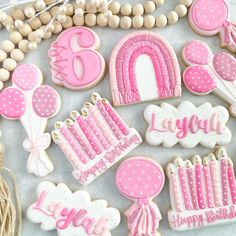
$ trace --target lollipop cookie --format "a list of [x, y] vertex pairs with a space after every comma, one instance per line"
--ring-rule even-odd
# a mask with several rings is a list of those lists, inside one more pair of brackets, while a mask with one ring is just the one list
[[57, 84], [68, 88], [74, 90], [80, 90], [89, 88], [95, 86], [102, 78], [104, 74], [105, 70], [105, 61], [101, 54], [96, 51], [100, 45], [100, 40], [98, 36], [95, 32], [88, 28], [84, 27], [72, 27], [62, 32], [54, 43], [52, 44], [48, 54], [51, 60], [51, 64], [52, 80]]
[[228, 53], [222, 52], [217, 53], [214, 55], [211, 50], [206, 43], [199, 40], [194, 40], [187, 43], [184, 48], [182, 53], [184, 62], [190, 66], [184, 71], [183, 76], [183, 80], [185, 85], [189, 91], [195, 94], [200, 95], [204, 95], [213, 92], [218, 96], [230, 104], [229, 110], [232, 116], [236, 116], [236, 59]]
[[36, 191], [38, 200], [29, 207], [27, 211], [27, 216], [30, 221], [41, 224], [41, 229], [45, 231], [51, 231], [56, 229], [58, 236], [111, 236], [110, 231], [118, 226], [120, 222], [120, 212], [115, 208], [108, 207], [106, 200], [99, 200], [91, 201], [90, 195], [85, 191], [80, 190], [73, 193], [71, 191], [66, 185], [62, 183], [55, 185], [50, 182], [44, 181], [39, 184]]
[[129, 199], [134, 201], [134, 203], [125, 213], [128, 219], [128, 228], [130, 232], [129, 236], [136, 236], [140, 235], [151, 236], [156, 236], [160, 235], [158, 231], [159, 226], [159, 222], [162, 218], [158, 206], [151, 200], [155, 197], [160, 193], [164, 185], [165, 180], [165, 176], [162, 167], [156, 162], [148, 158], [142, 157], [132, 157], [123, 162], [120, 166], [117, 172], [116, 177], [116, 181], [117, 187], [122, 194]]
[[236, 52], [236, 22], [229, 22], [229, 8], [225, 0], [195, 0], [190, 9], [189, 14], [189, 20], [190, 24], [194, 30], [198, 33], [202, 35], [210, 36], [218, 34], [220, 35], [221, 45], [223, 47], [227, 47], [231, 52]]
[[24, 149], [30, 153], [27, 164], [27, 168], [28, 172], [40, 177], [42, 177], [53, 171], [54, 167], [45, 150], [48, 148], [51, 142], [51, 137], [49, 133], [44, 133], [48, 119], [56, 115], [60, 107], [60, 98], [57, 92], [51, 87], [47, 85], [41, 85], [43, 80], [42, 74], [38, 67], [32, 64], [23, 64], [15, 69], [12, 76], [13, 84], [12, 86], [5, 89], [0, 93], [0, 113], [4, 118], [11, 119], [19, 119], [23, 126], [28, 136], [28, 137], [23, 143]]

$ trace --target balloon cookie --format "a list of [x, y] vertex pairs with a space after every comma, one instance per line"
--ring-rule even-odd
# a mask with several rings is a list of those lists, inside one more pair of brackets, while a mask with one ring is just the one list
[[36, 191], [38, 200], [29, 207], [27, 211], [27, 216], [30, 221], [41, 224], [41, 229], [45, 231], [51, 231], [56, 229], [58, 236], [111, 236], [110, 231], [118, 226], [120, 222], [120, 212], [115, 208], [108, 207], [106, 200], [99, 200], [91, 201], [90, 195], [86, 191], [80, 190], [73, 193], [71, 191], [65, 184], [61, 183], [55, 186], [53, 183], [45, 181], [39, 184]]
[[168, 219], [171, 228], [178, 231], [188, 230], [206, 227], [215, 225], [228, 223], [236, 221], [235, 213], [236, 207], [236, 183], [232, 160], [228, 156], [224, 148], [216, 148], [215, 153], [211, 153], [203, 158], [197, 155], [192, 157], [192, 161], [183, 159], [178, 157], [167, 165], [166, 172], [169, 179], [169, 188], [171, 204], [171, 208], [168, 213]]
[[214, 55], [206, 43], [199, 40], [193, 40], [186, 44], [183, 50], [183, 58], [185, 62], [189, 67], [184, 71], [183, 76], [183, 80], [185, 85], [189, 91], [195, 94], [200, 95], [204, 95], [213, 92], [224, 100], [230, 104], [229, 110], [232, 115], [236, 117], [236, 59], [228, 53], [222, 52], [217, 53]]
[[136, 236], [140, 235], [151, 236], [156, 236], [160, 235], [157, 231], [159, 227], [159, 222], [162, 218], [158, 206], [151, 200], [155, 197], [160, 193], [164, 185], [165, 180], [165, 176], [162, 167], [158, 163], [151, 159], [143, 157], [132, 157], [123, 162], [120, 166], [117, 172], [116, 177], [116, 183], [117, 187], [122, 194], [129, 199], [134, 201], [134, 203], [125, 213], [128, 219], [128, 228], [130, 232], [129, 236]]
[[110, 79], [113, 102], [115, 106], [125, 105], [153, 100], [180, 97], [182, 92], [181, 87], [181, 78], [179, 64], [175, 53], [173, 49], [166, 39], [155, 33], [145, 31], [143, 32], [138, 32], [132, 33], [122, 39], [114, 49], [111, 56], [110, 63]]
[[95, 86], [102, 78], [104, 74], [105, 70], [105, 61], [101, 54], [97, 50], [100, 45], [100, 40], [98, 36], [95, 32], [88, 28], [84, 27], [72, 27], [62, 32], [54, 43], [52, 43], [51, 47], [48, 54], [51, 60], [51, 64], [52, 80], [57, 84], [68, 88], [74, 90], [80, 90], [89, 88]]
[[222, 106], [218, 106], [212, 107], [211, 103], [205, 103], [197, 107], [189, 101], [182, 101], [177, 107], [177, 108], [167, 103], [162, 103], [160, 106], [152, 105], [147, 106], [144, 112], [144, 116], [146, 121], [149, 125], [146, 132], [146, 141], [151, 145], [156, 146], [161, 144], [165, 147], [172, 147], [178, 143], [185, 148], [192, 148], [199, 144], [203, 145], [203, 146], [212, 148], [216, 145], [224, 145], [230, 142], [232, 135], [226, 124], [229, 118], [229, 112]]
[[71, 119], [68, 119], [63, 122], [57, 122], [55, 125], [55, 129], [52, 133], [53, 140], [62, 150], [74, 168], [73, 175], [82, 185], [87, 185], [93, 181], [113, 165], [120, 160], [140, 144], [141, 144], [142, 140], [138, 132], [133, 128], [129, 128], [128, 126], [114, 109], [107, 99], [101, 98], [99, 94], [93, 93], [91, 97], [92, 102], [86, 102], [81, 110], [81, 113], [74, 111], [71, 112]]
[[189, 20], [190, 24], [194, 30], [198, 33], [202, 35], [210, 36], [218, 34], [220, 35], [221, 45], [223, 47], [228, 47], [226, 48], [233, 52], [236, 52], [236, 22], [229, 22], [229, 8], [225, 0], [195, 0], [190, 8], [189, 13]]
[[48, 133], [44, 133], [48, 119], [56, 115], [60, 107], [60, 98], [57, 92], [51, 87], [47, 85], [41, 85], [43, 80], [42, 74], [38, 67], [32, 64], [23, 64], [15, 69], [12, 76], [13, 84], [12, 86], [5, 89], [0, 93], [0, 114], [7, 119], [19, 119], [23, 126], [28, 136], [28, 137], [23, 143], [24, 149], [30, 153], [27, 164], [27, 168], [28, 172], [40, 177], [42, 177], [53, 171], [54, 167], [46, 152], [46, 150], [49, 146], [51, 142], [51, 135]]

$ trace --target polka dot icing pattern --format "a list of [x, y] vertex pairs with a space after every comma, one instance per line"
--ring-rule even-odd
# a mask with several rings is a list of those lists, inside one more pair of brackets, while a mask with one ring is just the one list
[[[223, 52], [217, 53], [214, 56], [211, 50], [206, 43], [199, 40], [194, 40], [186, 44], [183, 50], [183, 59], [189, 67], [184, 71], [183, 76], [183, 80], [185, 85], [190, 92], [200, 95], [204, 95], [209, 93], [213, 91], [217, 95], [230, 104], [229, 108], [231, 115], [236, 116], [236, 87], [235, 83], [236, 77], [236, 59], [231, 55], [227, 53]], [[199, 59], [202, 58], [202, 61]]]
[[[202, 158], [197, 155], [193, 156], [191, 160], [184, 160], [180, 157], [176, 158], [166, 166], [166, 173], [169, 179], [169, 188], [171, 204], [171, 208], [168, 213], [168, 219], [171, 228], [178, 231], [190, 230], [215, 225], [233, 222], [236, 222], [235, 218], [229, 213], [235, 208], [236, 200], [236, 183], [232, 160], [228, 156], [224, 148], [217, 147], [214, 152], [209, 154]], [[219, 214], [219, 212], [224, 212], [224, 214]]]
[[[158, 163], [151, 159], [144, 157], [138, 157], [140, 156], [130, 158], [123, 162], [118, 169], [116, 176], [116, 183], [118, 188], [123, 195], [130, 199], [136, 202], [126, 211], [126, 215], [128, 219], [128, 227], [130, 231], [130, 235], [157, 235], [157, 230], [159, 226], [159, 222], [162, 218], [158, 208], [156, 204], [151, 200], [160, 193], [164, 185], [165, 180], [165, 176], [162, 167]], [[141, 221], [143, 224], [139, 225]]]
[[[177, 58], [173, 49], [169, 43], [163, 38], [157, 34], [143, 31], [145, 32], [138, 32], [132, 33], [121, 40], [114, 49], [110, 61], [110, 78], [113, 101], [116, 106], [142, 102], [150, 100], [176, 97], [181, 96], [181, 81], [180, 70]], [[144, 54], [148, 58], [144, 59]]]
[[43, 79], [41, 71], [34, 64], [24, 64], [17, 67], [13, 73], [13, 84], [11, 87], [7, 88], [0, 93], [0, 98], [4, 101], [0, 106], [0, 112], [6, 119], [19, 119], [29, 137], [23, 141], [23, 146], [26, 151], [30, 153], [27, 164], [27, 168], [28, 172], [37, 176], [42, 177], [53, 171], [54, 167], [45, 150], [48, 148], [51, 142], [51, 137], [49, 133], [44, 133], [47, 123], [47, 119], [53, 117], [57, 112], [60, 106], [60, 98], [57, 92], [52, 87], [41, 85]]
[[225, 0], [195, 0], [190, 9], [189, 14], [189, 21], [194, 30], [200, 34], [209, 36], [210, 35], [220, 34], [221, 43], [222, 47], [226, 47], [230, 50], [234, 52], [236, 51], [236, 22], [229, 22], [228, 17], [229, 19], [229, 9], [227, 4]]
[[107, 99], [101, 98], [99, 94], [93, 93], [91, 97], [92, 102], [86, 102], [81, 110], [81, 114], [76, 111], [71, 112], [71, 119], [67, 119], [63, 122], [56, 122], [55, 129], [52, 133], [52, 136], [55, 143], [59, 145], [63, 152], [74, 168], [73, 175], [80, 184], [87, 185], [93, 181], [99, 176], [139, 145], [142, 141], [141, 137], [135, 129], [128, 126], [111, 105]]
[[62, 32], [54, 43], [52, 44], [48, 54], [51, 60], [51, 66], [52, 78], [55, 83], [66, 87], [73, 90], [77, 90], [86, 89], [96, 85], [102, 78], [104, 74], [105, 70], [105, 61], [101, 54], [97, 50], [100, 45], [100, 40], [98, 36], [95, 32], [88, 28], [84, 27], [73, 27]]

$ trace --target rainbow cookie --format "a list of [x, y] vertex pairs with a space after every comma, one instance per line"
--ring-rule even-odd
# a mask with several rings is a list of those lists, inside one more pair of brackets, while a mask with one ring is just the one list
[[57, 122], [55, 126], [56, 129], [52, 132], [52, 136], [55, 143], [58, 144], [74, 168], [73, 175], [81, 184], [86, 185], [90, 183], [109, 168], [121, 159], [140, 144], [143, 141], [137, 131], [133, 128], [129, 128], [123, 120], [110, 104], [108, 100], [101, 98], [99, 94], [93, 93], [91, 97], [92, 103], [86, 102], [81, 110], [82, 115], [76, 111], [71, 112], [71, 119], [68, 119], [64, 122]]
[[235, 83], [236, 79], [236, 59], [231, 55], [227, 53], [223, 52], [219, 52], [214, 55], [211, 50], [205, 42], [198, 40], [194, 40], [187, 43], [183, 49], [182, 56], [184, 61], [189, 67], [184, 71], [183, 76], [183, 81], [188, 90], [193, 93], [199, 95], [204, 95], [213, 92], [224, 100], [230, 104], [229, 110], [232, 115], [236, 117], [236, 87]]
[[169, 188], [170, 192], [171, 208], [168, 213], [168, 218], [170, 226], [173, 229], [179, 231], [201, 228], [214, 225], [227, 223], [236, 221], [236, 182], [233, 168], [233, 164], [231, 160], [228, 156], [224, 148], [217, 147], [215, 153], [211, 153], [202, 159], [199, 155], [193, 156], [192, 161], [179, 158], [175, 158], [175, 160], [167, 165], [166, 172], [169, 179]]
[[57, 84], [68, 88], [74, 90], [78, 90], [87, 89], [96, 85], [103, 77], [105, 70], [105, 61], [101, 54], [97, 50], [100, 45], [100, 40], [98, 36], [95, 32], [88, 28], [79, 26], [81, 27], [73, 27], [62, 32], [51, 46], [48, 54], [51, 60], [51, 64], [52, 80]]
[[19, 119], [23, 126], [28, 136], [29, 137], [23, 141], [23, 148], [30, 153], [27, 164], [27, 168], [28, 172], [40, 177], [43, 177], [52, 172], [54, 168], [53, 164], [47, 154], [46, 149], [50, 146], [51, 140], [51, 135], [48, 133], [44, 133], [48, 119], [56, 115], [60, 107], [60, 98], [58, 93], [50, 86], [46, 85], [42, 85], [43, 79], [42, 74], [38, 67], [32, 64], [24, 64], [17, 67], [12, 74], [13, 85], [3, 90], [0, 94], [0, 113], [4, 118], [11, 119]]
[[110, 63], [110, 79], [113, 102], [115, 106], [125, 105], [147, 101], [151, 100], [172, 98], [181, 96], [181, 78], [179, 64], [175, 52], [169, 43], [162, 37], [158, 34], [146, 31], [142, 32], [138, 32], [132, 33], [122, 39], [114, 49], [111, 56]]
[[108, 207], [106, 200], [99, 200], [91, 201], [90, 195], [85, 191], [80, 190], [73, 193], [71, 191], [66, 185], [62, 183], [55, 185], [50, 182], [44, 181], [39, 184], [36, 191], [38, 200], [29, 207], [27, 211], [27, 218], [34, 223], [41, 223], [41, 229], [45, 231], [51, 231], [56, 229], [58, 236], [105, 236], [112, 236], [110, 231], [118, 226], [120, 222], [120, 212], [115, 208]]
[[189, 22], [192, 28], [198, 33], [202, 35], [210, 36], [218, 34], [220, 35], [221, 45], [223, 47], [228, 47], [226, 48], [233, 52], [236, 52], [236, 22], [229, 22], [229, 15], [230, 11], [228, 6], [225, 0], [195, 0], [190, 8], [189, 13]]
[[160, 235], [158, 231], [159, 226], [159, 222], [162, 218], [159, 210], [157, 205], [151, 200], [161, 193], [165, 180], [165, 176], [162, 167], [158, 163], [153, 160], [149, 158], [139, 156], [137, 157], [133, 157], [128, 159], [121, 164], [117, 172], [116, 177], [116, 183], [117, 187], [122, 194], [129, 199], [134, 201], [134, 203], [125, 213], [128, 219], [128, 228], [130, 232], [128, 236], [137, 236], [141, 235], [150, 236], [156, 236]]
[[203, 145], [203, 146], [212, 148], [216, 145], [223, 145], [230, 142], [232, 135], [226, 124], [229, 118], [229, 112], [222, 106], [218, 106], [212, 107], [211, 103], [205, 103], [197, 107], [189, 101], [184, 101], [179, 104], [177, 108], [167, 103], [162, 103], [160, 106], [152, 105], [147, 106], [144, 112], [145, 119], [149, 125], [146, 132], [146, 141], [151, 145], [156, 146], [161, 144], [165, 147], [172, 147], [178, 143], [185, 148], [192, 148], [199, 144]]

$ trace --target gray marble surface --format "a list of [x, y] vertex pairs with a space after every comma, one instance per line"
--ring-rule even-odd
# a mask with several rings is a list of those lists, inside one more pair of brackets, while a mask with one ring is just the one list
[[[2, 140], [6, 147], [6, 151], [5, 166], [13, 170], [18, 177], [24, 221], [23, 228], [23, 236], [52, 236], [57, 235], [56, 231], [48, 232], [44, 232], [40, 230], [39, 225], [33, 224], [26, 219], [25, 214], [27, 207], [36, 200], [35, 187], [42, 180], [48, 180], [56, 183], [63, 182], [67, 184], [72, 190], [83, 189], [88, 191], [93, 199], [106, 199], [110, 205], [118, 208], [122, 213], [130, 206], [131, 202], [120, 194], [116, 188], [114, 179], [118, 164], [116, 165], [100, 177], [94, 182], [85, 188], [79, 185], [71, 175], [72, 168], [58, 147], [54, 144], [47, 150], [55, 165], [55, 171], [47, 177], [40, 179], [28, 174], [26, 170], [27, 153], [22, 149], [22, 142], [26, 138], [26, 134], [18, 121], [11, 121], [0, 118], [0, 126], [3, 134]], [[43, 71], [45, 83], [53, 86], [60, 93], [62, 100], [62, 105], [59, 114], [48, 122], [47, 130], [52, 131], [54, 122], [60, 120], [67, 118], [70, 111], [76, 109], [80, 109], [83, 103], [89, 99], [91, 93], [96, 91], [111, 100], [111, 95], [109, 81], [109, 73], [107, 72], [105, 77], [100, 84], [89, 90], [81, 92], [68, 90], [54, 85], [51, 80], [49, 61], [47, 52], [51, 43], [55, 38], [42, 42], [36, 51], [31, 53], [26, 57], [25, 62], [35, 63]], [[186, 236], [204, 236], [208, 235], [221, 236], [231, 236], [235, 235], [236, 227], [236, 223], [232, 223], [228, 225], [221, 225], [193, 231], [179, 233], [172, 231], [169, 227], [166, 214], [170, 205], [168, 189], [168, 181], [166, 181], [165, 187], [159, 196], [154, 200], [160, 208], [163, 218], [160, 224], [160, 231], [162, 235], [175, 236], [179, 235]], [[171, 43], [175, 50], [179, 59], [182, 69], [184, 68], [180, 54], [181, 50], [186, 42], [193, 39], [201, 39], [208, 43], [214, 52], [224, 51], [219, 46], [219, 40], [217, 36], [213, 37], [201, 37], [194, 33], [190, 27], [186, 17], [174, 25], [161, 30], [155, 29], [153, 31], [158, 33], [165, 37]], [[178, 145], [173, 148], [151, 147], [144, 141], [142, 145], [127, 156], [139, 155], [150, 156], [164, 166], [172, 159], [173, 155], [178, 155], [186, 158], [197, 153], [203, 155], [212, 150], [198, 146], [192, 149], [184, 149]], [[124, 119], [131, 127], [135, 127], [143, 137], [147, 126], [143, 117], [143, 110], [149, 103], [128, 106], [117, 109]], [[95, 27], [94, 29], [101, 38], [102, 43], [100, 52], [104, 55], [107, 64], [113, 48], [121, 38], [133, 30], [113, 30], [109, 28], [103, 29]], [[184, 89], [182, 98], [167, 101], [173, 105], [177, 105], [180, 101], [189, 100], [195, 104], [199, 105], [206, 101], [210, 102], [214, 105], [222, 105], [226, 106], [228, 105], [214, 95], [202, 96], [203, 97], [194, 96]], [[234, 133], [236, 125], [236, 120], [231, 117], [228, 124], [232, 131], [233, 135], [231, 143], [227, 145], [227, 149], [230, 156], [236, 165], [236, 134]], [[118, 228], [112, 232], [112, 236], [123, 236], [128, 235], [126, 217], [122, 214], [122, 221]], [[162, 13], [174, 8], [178, 0], [166, 0], [165, 6], [159, 9], [156, 13]], [[236, 20], [236, 0], [229, 0], [231, 11], [232, 19]], [[0, 40], [7, 39], [7, 32], [0, 31]], [[156, 101], [152, 104], [160, 104], [162, 101]]]

